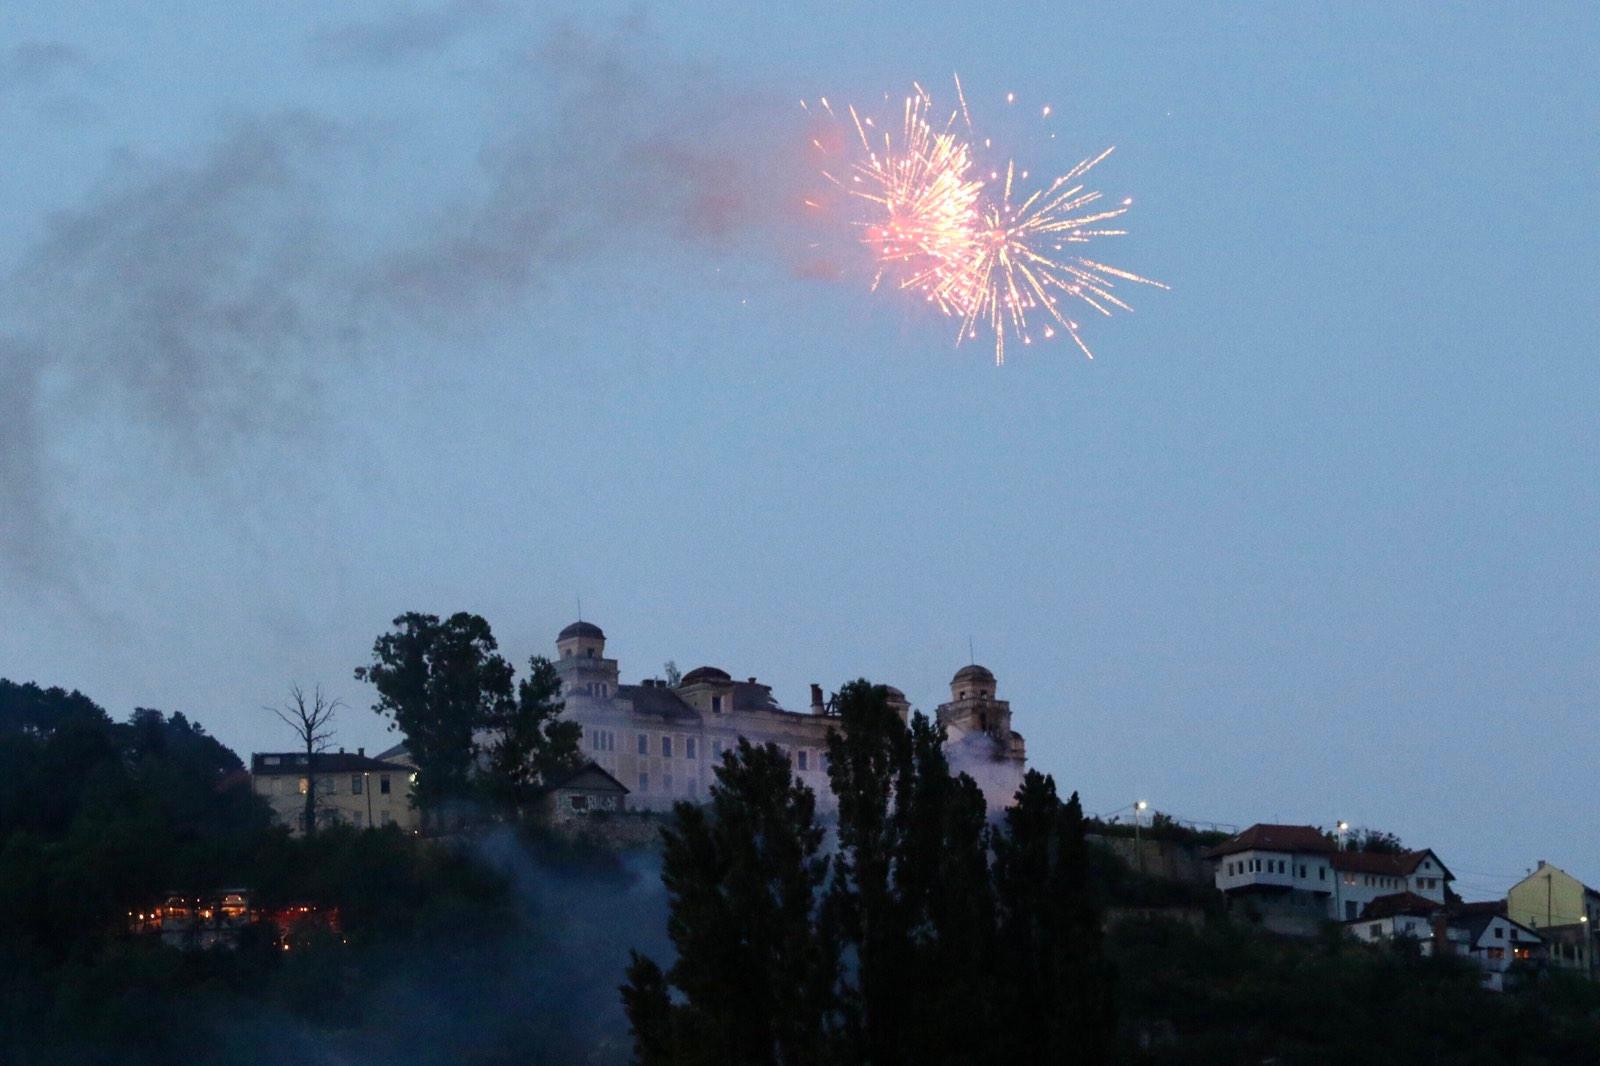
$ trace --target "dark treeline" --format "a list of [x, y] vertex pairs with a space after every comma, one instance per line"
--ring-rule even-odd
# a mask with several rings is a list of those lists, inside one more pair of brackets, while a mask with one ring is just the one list
[[762, 1064], [1108, 1062], [1115, 1031], [1112, 973], [1101, 949], [1100, 919], [1092, 897], [1082, 815], [1076, 795], [1062, 802], [1051, 779], [1030, 772], [998, 829], [989, 826], [983, 794], [969, 776], [951, 774], [940, 731], [919, 713], [906, 724], [890, 706], [885, 689], [862, 681], [846, 686], [835, 698], [840, 728], [830, 735], [828, 773], [838, 810], [830, 852], [811, 791], [795, 778], [778, 748], [741, 746], [725, 755], [707, 809], [682, 802], [664, 836], [663, 880], [668, 890], [675, 961], [665, 969], [647, 957], [635, 956], [623, 993], [643, 1066], [736, 1062]]
[[[549, 834], [519, 816], [546, 773], [570, 764], [577, 744], [548, 664], [534, 659], [520, 679], [500, 657], [481, 618], [402, 615], [363, 671], [419, 756], [426, 810], [455, 810], [442, 836], [342, 827], [292, 837], [251, 790], [239, 758], [186, 716], [141, 709], [118, 721], [84, 695], [0, 680], [0, 1062], [31, 1066], [201, 1064], [668, 1064], [1122, 1063], [1364, 1063], [1381, 1050], [1411, 1062], [1600, 1064], [1600, 987], [1547, 974], [1500, 996], [1483, 991], [1471, 963], [1349, 941], [1336, 926], [1320, 941], [1285, 941], [1230, 922], [1214, 891], [1145, 877], [1086, 838], [1078, 801], [1031, 773], [1008, 811], [991, 821], [975, 783], [950, 771], [939, 730], [919, 714], [901, 722], [877, 687], [858, 681], [840, 691], [827, 771], [837, 815], [825, 819], [778, 749], [743, 746], [723, 759], [709, 804], [680, 806], [664, 821], [660, 855], [626, 855]], [[301, 902], [339, 910], [339, 928], [297, 932], [287, 952], [267, 929], [247, 929], [235, 946], [190, 951], [129, 930], [127, 915], [170, 891], [193, 895], [242, 885], [262, 908]], [[1187, 908], [1199, 923], [1106, 917], [1127, 905]]]

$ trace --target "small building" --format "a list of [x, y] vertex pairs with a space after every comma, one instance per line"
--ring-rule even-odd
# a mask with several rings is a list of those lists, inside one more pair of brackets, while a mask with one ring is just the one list
[[627, 809], [628, 788], [596, 763], [592, 761], [558, 778], [541, 789], [538, 801], [538, 810], [542, 819], [549, 825], [572, 825], [595, 815], [622, 813]]
[[1507, 913], [1509, 918], [1536, 931], [1544, 940], [1551, 966], [1580, 972], [1591, 977], [1597, 976], [1596, 928], [1600, 925], [1600, 893], [1560, 868], [1541, 860], [1536, 869], [1507, 891]]
[[1390, 942], [1403, 939], [1415, 942], [1423, 955], [1430, 955], [1434, 953], [1435, 919], [1442, 911], [1441, 903], [1408, 891], [1402, 891], [1378, 897], [1365, 904], [1358, 917], [1343, 924], [1348, 935], [1369, 943]]
[[1543, 938], [1535, 931], [1507, 916], [1505, 900], [1457, 904], [1451, 910], [1445, 927], [1450, 951], [1471, 958], [1483, 968], [1485, 987], [1495, 991], [1503, 991], [1506, 973], [1517, 964], [1534, 965], [1545, 961], [1547, 956]]
[[313, 777], [316, 781], [315, 814], [317, 827], [344, 824], [366, 829], [394, 825], [406, 830], [416, 830], [420, 820], [409, 795], [412, 769], [400, 763], [368, 758], [362, 748], [351, 754], [341, 750], [308, 756], [304, 752], [256, 753], [251, 756], [251, 782], [253, 791], [268, 801], [278, 822], [297, 834], [305, 832], [305, 798]]

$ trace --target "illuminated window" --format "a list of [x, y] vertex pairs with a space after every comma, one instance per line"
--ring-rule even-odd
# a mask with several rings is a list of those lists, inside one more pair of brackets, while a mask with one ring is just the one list
[[309, 778], [300, 778], [298, 790], [300, 794], [305, 795], [309, 790]]

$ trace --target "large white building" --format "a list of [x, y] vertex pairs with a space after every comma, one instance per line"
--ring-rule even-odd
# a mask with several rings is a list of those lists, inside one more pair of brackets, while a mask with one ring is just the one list
[[[633, 685], [621, 683], [618, 660], [605, 657], [606, 638], [599, 626], [581, 620], [563, 629], [557, 637], [555, 665], [562, 682], [566, 717], [583, 726], [582, 752], [629, 789], [628, 806], [635, 809], [666, 810], [677, 800], [706, 798], [716, 762], [741, 736], [756, 744], [775, 743], [789, 754], [794, 772], [817, 793], [819, 808], [832, 803], [826, 772], [826, 735], [839, 724], [816, 684], [812, 685], [808, 711], [785, 710], [754, 676], [740, 681], [721, 669], [707, 665], [688, 671], [675, 686], [652, 678]], [[937, 708], [937, 720], [946, 727], [951, 764], [977, 779], [994, 811], [1007, 806], [1021, 781], [1025, 763], [1024, 739], [1012, 729], [1010, 703], [998, 699], [995, 675], [976, 664], [960, 668], [951, 681], [951, 699]], [[905, 719], [911, 712], [902, 692], [890, 687], [890, 701]]]
[[1248, 906], [1285, 932], [1307, 932], [1320, 921], [1352, 921], [1361, 917], [1369, 904], [1382, 897], [1408, 892], [1439, 906], [1446, 902], [1446, 885], [1454, 877], [1430, 849], [1389, 854], [1340, 850], [1327, 834], [1313, 826], [1256, 824], [1206, 853], [1215, 864], [1215, 885], [1233, 904]]

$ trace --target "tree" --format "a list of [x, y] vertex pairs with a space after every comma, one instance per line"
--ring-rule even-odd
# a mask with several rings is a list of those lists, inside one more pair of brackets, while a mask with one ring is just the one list
[[664, 663], [663, 668], [664, 676], [668, 686], [674, 688], [678, 687], [682, 679], [682, 675], [674, 660], [669, 660]]
[[1082, 812], [1076, 793], [1062, 805], [1052, 778], [1029, 770], [1011, 808], [1006, 811], [1004, 831], [994, 841], [994, 877], [999, 915], [999, 972], [1004, 978], [1000, 1001], [1008, 1013], [998, 1031], [1003, 1034], [1006, 1059], [1094, 1064], [1110, 1061], [1115, 1019], [1111, 995], [1113, 974], [1102, 952], [1099, 917], [1090, 894]]
[[634, 1032], [638, 1061], [646, 1065], [739, 1063], [745, 1066], [812, 1066], [828, 1061], [838, 1012], [834, 993], [839, 967], [838, 944], [818, 934], [817, 907], [829, 860], [821, 854], [823, 831], [815, 822], [815, 795], [791, 773], [788, 758], [773, 745], [757, 748], [742, 740], [717, 769], [708, 809], [680, 802], [664, 835], [663, 878], [670, 902], [669, 935], [678, 956], [665, 974], [651, 959], [634, 954], [621, 994]]
[[561, 682], [553, 663], [542, 655], [530, 659], [528, 676], [518, 683], [516, 699], [492, 702], [486, 724], [494, 735], [487, 752], [487, 790], [491, 797], [519, 809], [531, 799], [536, 789], [562, 770], [575, 766], [580, 758], [581, 724], [562, 718]]
[[512, 699], [514, 669], [499, 653], [489, 624], [480, 616], [459, 612], [442, 621], [435, 615], [411, 612], [395, 618], [392, 631], [379, 636], [374, 643], [371, 663], [356, 670], [356, 678], [372, 683], [379, 693], [374, 712], [392, 717], [391, 727], [404, 733], [409, 752], [417, 767], [416, 797], [425, 808], [436, 808], [445, 801], [468, 797], [476, 752], [475, 733], [496, 718], [510, 713], [503, 704]]
[[306, 783], [302, 826], [307, 835], [315, 834], [316, 827], [318, 781], [315, 764], [316, 756], [324, 750], [334, 734], [332, 724], [337, 712], [343, 705], [339, 699], [327, 700], [319, 684], [314, 688], [309, 698], [299, 684], [291, 684], [286, 702], [282, 706], [268, 708], [292, 730], [305, 755]]

